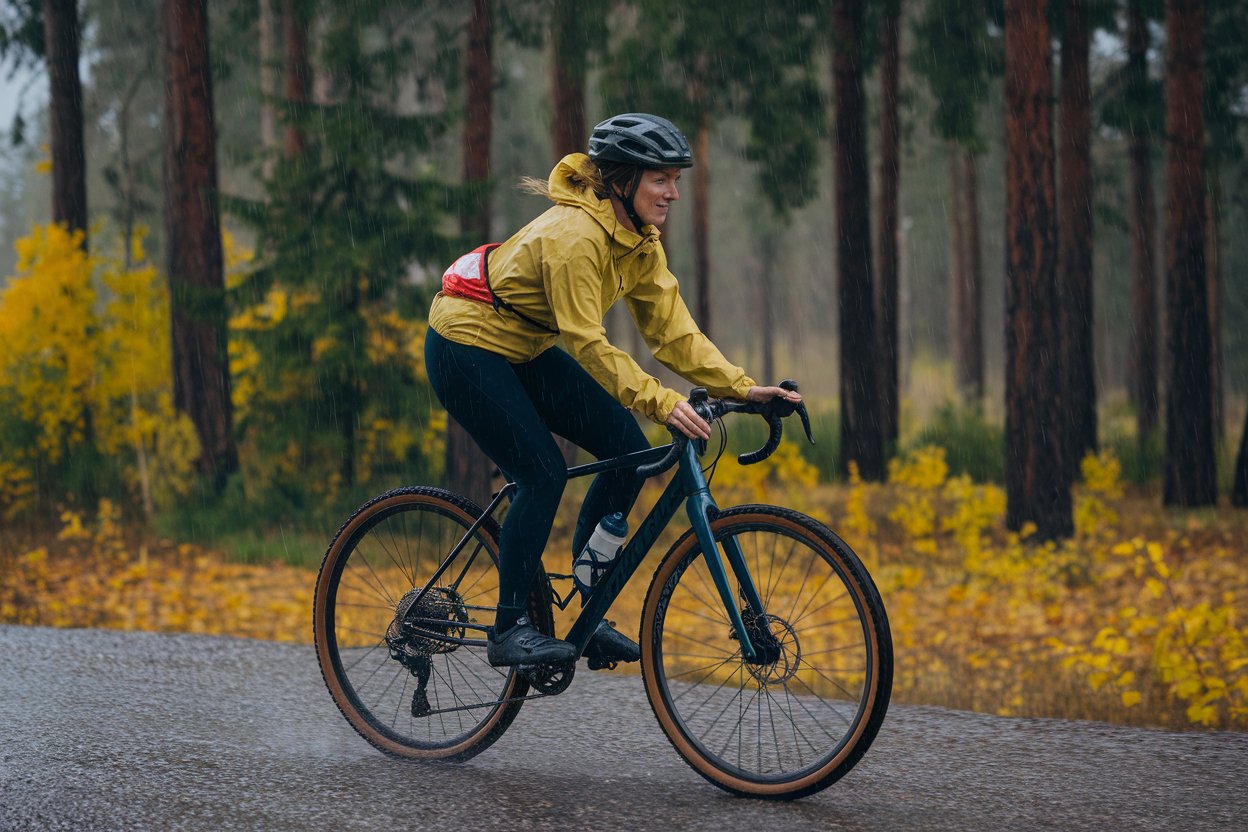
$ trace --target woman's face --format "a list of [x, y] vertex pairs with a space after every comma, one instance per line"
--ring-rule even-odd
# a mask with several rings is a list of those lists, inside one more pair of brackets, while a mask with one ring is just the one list
[[681, 170], [675, 167], [643, 171], [634, 199], [634, 209], [644, 224], [652, 224], [660, 228], [665, 223], [671, 204], [680, 198], [677, 185], [681, 175]]

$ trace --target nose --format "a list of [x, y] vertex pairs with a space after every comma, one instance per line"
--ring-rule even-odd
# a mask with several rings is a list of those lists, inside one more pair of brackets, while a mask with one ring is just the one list
[[664, 197], [669, 201], [675, 201], [680, 198], [679, 191], [674, 181], [669, 187]]

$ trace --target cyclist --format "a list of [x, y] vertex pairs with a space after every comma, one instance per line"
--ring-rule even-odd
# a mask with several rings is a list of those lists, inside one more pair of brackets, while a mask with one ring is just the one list
[[[601, 460], [650, 447], [629, 408], [694, 438], [709, 438], [709, 426], [677, 391], [666, 388], [607, 340], [602, 322], [608, 309], [621, 298], [657, 359], [679, 375], [719, 396], [763, 402], [780, 395], [798, 402], [800, 395], [777, 387], [761, 387], [723, 356], [693, 322], [668, 267], [658, 231], [678, 193], [680, 173], [694, 163], [687, 139], [669, 120], [654, 115], [631, 113], [611, 117], [593, 128], [588, 154], [572, 153], [557, 163], [547, 182], [535, 184], [555, 204], [502, 244], [482, 247], [456, 261], [448, 271], [430, 309], [425, 359], [433, 390], [448, 412], [518, 487], [501, 527], [498, 616], [488, 636], [487, 660], [494, 666], [566, 661], [575, 657], [575, 646], [538, 632], [522, 613], [566, 482], [566, 464], [550, 432], [563, 436]], [[587, 492], [573, 536], [573, 558], [586, 543], [599, 520], [612, 512], [628, 513], [643, 482], [631, 469], [600, 473]], [[639, 660], [639, 646], [604, 620], [586, 647], [586, 656], [602, 663]]]

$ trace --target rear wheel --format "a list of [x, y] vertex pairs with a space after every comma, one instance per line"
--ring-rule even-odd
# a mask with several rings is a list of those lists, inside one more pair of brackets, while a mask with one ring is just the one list
[[681, 756], [706, 779], [735, 794], [776, 799], [798, 798], [829, 786], [852, 768], [870, 746], [887, 711], [892, 679], [892, 645], [884, 606], [865, 568], [842, 540], [816, 520], [784, 508], [742, 505], [718, 514], [711, 524], [716, 543], [736, 539], [765, 606], [761, 615], [737, 600], [753, 644], [770, 643], [770, 655], [746, 662], [693, 532], [687, 532], [666, 555], [649, 588], [642, 619], [642, 666], [648, 698], [665, 733]]
[[[387, 492], [364, 505], [342, 526], [326, 553], [317, 581], [314, 605], [314, 631], [318, 661], [331, 696], [351, 725], [368, 741], [386, 753], [411, 758], [459, 760], [475, 755], [497, 740], [514, 719], [522, 703], [513, 699], [528, 694], [528, 682], [513, 668], [493, 668], [486, 659], [484, 627], [492, 625], [498, 600], [498, 526], [490, 517], [481, 524], [439, 579], [423, 595], [421, 590], [482, 511], [470, 500], [438, 488], [414, 487]], [[554, 630], [548, 590], [538, 582], [529, 599], [529, 616], [544, 633]]]

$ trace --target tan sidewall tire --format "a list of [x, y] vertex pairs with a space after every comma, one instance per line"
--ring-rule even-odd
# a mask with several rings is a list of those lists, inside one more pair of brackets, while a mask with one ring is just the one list
[[[777, 798], [797, 797], [817, 790], [829, 784], [834, 773], [846, 760], [852, 757], [869, 726], [877, 728], [879, 721], [872, 718], [880, 688], [881, 653], [876, 625], [865, 628], [872, 658], [871, 671], [872, 682], [861, 717], [838, 754], [818, 769], [796, 780], [773, 784], [758, 783], [732, 776], [706, 759], [680, 729], [668, 708], [659, 686], [659, 675], [652, 635], [659, 602], [665, 585], [688, 553], [699, 545], [691, 530], [676, 542], [657, 569], [646, 598], [641, 620], [642, 648], [641, 662], [646, 692], [653, 710], [663, 730], [680, 755], [697, 771], [709, 780], [732, 792], [751, 796]], [[718, 540], [720, 530], [726, 526], [760, 522], [785, 528], [817, 549], [830, 552], [850, 579], [845, 582], [866, 616], [871, 616], [871, 606], [849, 563], [845, 563], [835, 545], [791, 517], [801, 517], [817, 525], [815, 520], [787, 510], [764, 507], [742, 507], [718, 515], [711, 523], [712, 532]]]

